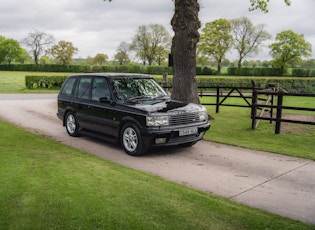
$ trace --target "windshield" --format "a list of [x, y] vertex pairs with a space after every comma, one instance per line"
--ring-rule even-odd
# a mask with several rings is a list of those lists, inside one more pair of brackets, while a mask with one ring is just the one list
[[140, 78], [120, 78], [116, 79], [112, 79], [112, 82], [116, 96], [118, 100], [130, 100], [137, 99], [135, 100], [148, 99], [152, 99], [160, 97], [163, 97], [167, 95], [165, 91], [163, 89], [156, 81], [152, 79]]

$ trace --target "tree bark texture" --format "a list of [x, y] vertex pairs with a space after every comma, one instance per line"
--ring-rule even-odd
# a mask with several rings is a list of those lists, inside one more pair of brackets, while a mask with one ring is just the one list
[[198, 1], [199, 0], [174, 0], [175, 10], [171, 23], [174, 31], [174, 35], [172, 43], [173, 67], [173, 76], [172, 99], [179, 100], [189, 103], [199, 103], [199, 99], [197, 90], [196, 75], [196, 47], [199, 40], [199, 34], [198, 30], [200, 27], [200, 22], [198, 16], [200, 7]]

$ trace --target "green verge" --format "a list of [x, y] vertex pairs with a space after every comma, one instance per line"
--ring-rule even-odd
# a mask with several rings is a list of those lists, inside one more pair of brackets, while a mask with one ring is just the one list
[[0, 169], [0, 229], [134, 229], [292, 229], [315, 229], [315, 225], [308, 225], [263, 211], [238, 204], [227, 199], [215, 196], [164, 180], [160, 178], [125, 167], [63, 145], [17, 128], [0, 120], [0, 156], [1, 160]]

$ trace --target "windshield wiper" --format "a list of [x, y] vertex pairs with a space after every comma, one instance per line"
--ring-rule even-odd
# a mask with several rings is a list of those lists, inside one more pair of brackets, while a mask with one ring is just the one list
[[166, 95], [160, 94], [162, 95], [159, 95], [155, 97], [151, 98], [154, 100], [163, 99], [170, 98], [168, 97], [170, 96]]
[[125, 101], [128, 102], [133, 102], [145, 100], [152, 99], [152, 96], [138, 96], [130, 98], [129, 98]]

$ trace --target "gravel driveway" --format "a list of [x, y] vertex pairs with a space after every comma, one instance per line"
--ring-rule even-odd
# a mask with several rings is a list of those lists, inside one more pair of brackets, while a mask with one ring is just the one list
[[170, 148], [154, 149], [144, 156], [134, 157], [125, 154], [121, 147], [94, 139], [86, 137], [73, 138], [68, 135], [60, 120], [56, 116], [57, 107], [56, 95], [14, 95], [0, 94], [0, 118], [24, 128], [62, 143], [98, 156], [107, 160], [114, 162], [164, 178], [197, 189], [229, 198], [244, 204], [262, 209], [308, 223], [315, 224], [315, 162], [310, 160], [302, 159], [246, 149], [204, 141], [199, 142], [191, 148]]

